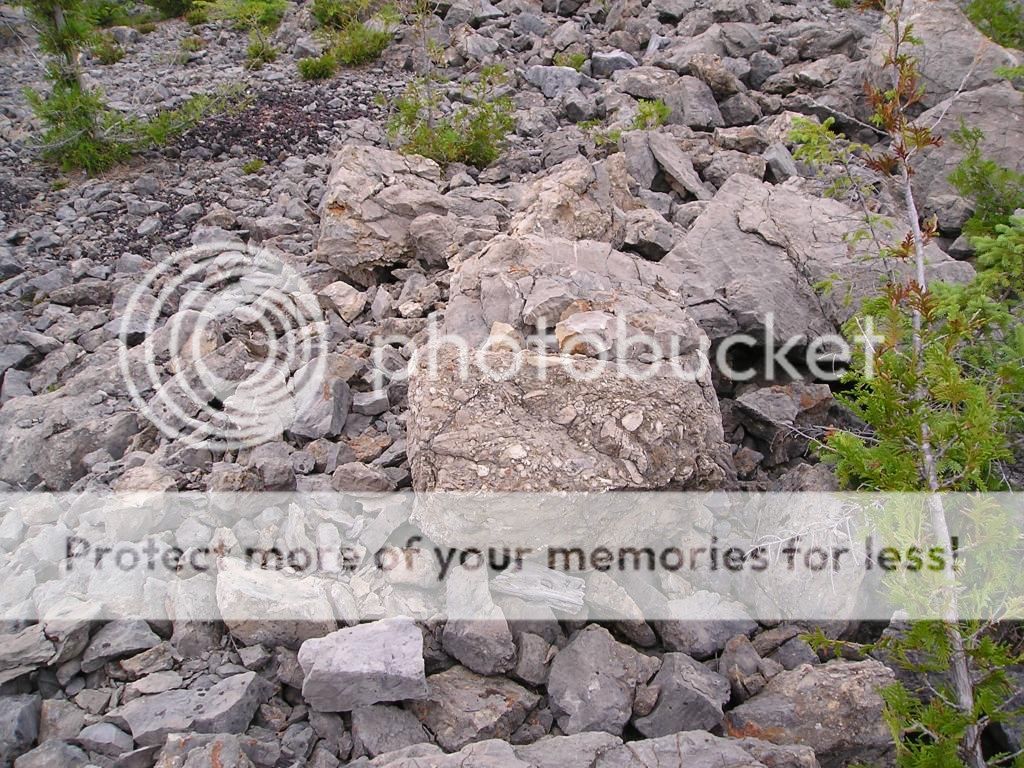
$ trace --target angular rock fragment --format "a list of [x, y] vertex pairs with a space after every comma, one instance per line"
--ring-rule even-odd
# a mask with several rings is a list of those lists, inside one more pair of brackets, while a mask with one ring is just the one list
[[428, 678], [429, 691], [425, 699], [411, 702], [408, 706], [434, 735], [438, 744], [447, 751], [456, 751], [471, 743], [488, 739], [501, 739], [507, 741], [526, 718], [528, 712], [536, 706], [540, 697], [512, 681], [499, 677], [488, 678], [480, 676], [459, 665]]
[[650, 738], [665, 736], [682, 731], [699, 730], [711, 730], [721, 724], [724, 717], [722, 707], [728, 702], [730, 695], [729, 683], [726, 679], [683, 653], [667, 653], [662, 660], [662, 665], [649, 685], [659, 690], [657, 701], [651, 713], [635, 720], [635, 725], [642, 734]]
[[728, 733], [739, 736], [751, 736], [778, 744], [799, 744], [813, 748], [823, 768], [836, 768], [858, 760], [868, 760], [881, 764], [892, 759], [894, 748], [891, 733], [882, 715], [884, 704], [879, 691], [894, 682], [893, 672], [876, 660], [858, 662], [833, 661], [822, 665], [805, 665], [775, 676], [763, 691], [727, 714], [726, 727]]
[[402, 616], [343, 629], [321, 638], [308, 640], [300, 648], [298, 658], [304, 674], [302, 692], [305, 699], [313, 709], [323, 712], [349, 711], [381, 702], [423, 698], [427, 693], [424, 667], [422, 634], [413, 621]]
[[273, 691], [273, 686], [254, 672], [247, 672], [224, 679], [206, 690], [173, 690], [159, 694], [137, 698], [108, 713], [107, 719], [119, 727], [130, 731], [136, 744], [146, 746], [162, 744], [168, 733], [194, 731], [200, 733], [241, 733], [247, 728], [259, 706], [269, 698]]
[[647, 682], [657, 669], [658, 661], [615, 641], [607, 630], [596, 625], [591, 625], [577, 634], [568, 645], [557, 654], [552, 662], [548, 683], [548, 691], [553, 712], [562, 731], [568, 735], [589, 731], [603, 731], [619, 736], [631, 715], [637, 686]]

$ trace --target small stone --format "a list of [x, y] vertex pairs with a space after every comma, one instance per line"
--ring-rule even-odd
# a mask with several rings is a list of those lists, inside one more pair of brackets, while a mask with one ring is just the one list
[[79, 745], [88, 751], [110, 756], [116, 756], [131, 750], [134, 744], [132, 737], [112, 724], [108, 723], [96, 723], [85, 728], [80, 732], [76, 740]]

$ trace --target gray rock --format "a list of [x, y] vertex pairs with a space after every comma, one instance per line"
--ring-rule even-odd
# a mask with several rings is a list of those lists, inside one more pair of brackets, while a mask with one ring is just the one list
[[428, 213], [445, 214], [448, 206], [437, 190], [441, 171], [433, 161], [417, 156], [408, 156], [372, 147], [348, 144], [332, 160], [332, 168], [320, 206], [320, 232], [316, 248], [317, 257], [342, 271], [350, 278], [368, 285], [370, 268], [399, 264], [407, 258], [409, 225], [415, 217]]
[[627, 215], [623, 246], [623, 250], [636, 253], [649, 261], [658, 261], [673, 247], [676, 237], [674, 228], [660, 214], [645, 208], [632, 211]]
[[339, 630], [323, 638], [307, 640], [299, 650], [298, 658], [304, 674], [302, 694], [311, 707], [321, 712], [348, 711], [380, 702], [422, 698], [427, 692], [424, 669], [422, 633], [409, 618], [397, 617]]
[[[323, 637], [337, 628], [334, 607], [329, 598], [328, 582], [315, 576], [294, 576], [279, 569], [285, 564], [275, 565], [274, 555], [270, 552], [270, 568], [253, 568], [239, 561], [225, 559], [217, 577], [216, 596], [219, 613], [233, 637], [245, 645], [282, 646], [296, 648], [309, 639]], [[314, 563], [315, 553], [309, 550], [308, 555]]]
[[508, 740], [516, 729], [523, 724], [528, 712], [536, 706], [541, 697], [502, 677], [482, 677], [458, 665], [428, 678], [429, 692], [424, 700], [410, 702], [409, 707], [436, 738], [438, 744], [447, 751], [457, 751], [469, 743], [490, 739]]
[[700, 130], [710, 130], [725, 124], [711, 89], [699, 79], [689, 76], [683, 76], [664, 93], [662, 98], [670, 110], [667, 123], [677, 125], [683, 125]]
[[739, 93], [722, 101], [719, 106], [723, 121], [726, 126], [741, 126], [754, 124], [763, 117], [762, 111], [757, 102], [745, 93]]
[[600, 755], [622, 745], [622, 740], [610, 734], [598, 732], [590, 732], [564, 736], [552, 736], [543, 738], [531, 744], [514, 747], [517, 756], [535, 768], [592, 768]]
[[694, 168], [690, 159], [682, 150], [676, 141], [666, 134], [652, 133], [649, 136], [649, 148], [655, 159], [665, 174], [669, 183], [678, 194], [683, 197], [691, 196], [699, 200], [711, 200], [712, 194], [703, 183]]
[[831, 388], [825, 384], [811, 384], [801, 381], [795, 381], [789, 384], [747, 390], [737, 398], [743, 423], [748, 432], [758, 438], [758, 448], [767, 457], [769, 466], [780, 464], [805, 453], [809, 440], [801, 434], [812, 425], [824, 424], [826, 416], [833, 403]]
[[160, 638], [156, 635], [145, 621], [138, 619], [116, 620], [103, 626], [94, 636], [86, 649], [81, 661], [82, 670], [88, 673], [99, 669], [108, 661], [117, 659], [149, 649], [160, 643]]
[[786, 146], [779, 141], [769, 146], [761, 155], [767, 164], [767, 179], [774, 183], [781, 183], [799, 174], [794, 158]]
[[725, 765], [741, 768], [817, 768], [818, 764], [813, 751], [805, 746], [779, 746], [753, 738], [729, 739], [718, 737], [702, 731], [689, 731], [647, 740], [636, 741], [603, 751], [593, 764], [595, 768], [716, 768]]
[[39, 730], [41, 701], [39, 695], [18, 695], [14, 696], [0, 696], [0, 765], [8, 766], [17, 757], [26, 751], [35, 743]]
[[746, 635], [739, 635], [729, 640], [719, 660], [718, 671], [728, 679], [734, 701], [741, 702], [760, 692], [770, 678], [782, 670], [782, 665], [775, 661], [762, 659]]
[[637, 686], [647, 682], [657, 669], [658, 661], [614, 640], [608, 630], [593, 624], [575, 635], [567, 646], [558, 653], [552, 662], [548, 683], [548, 692], [553, 712], [562, 731], [568, 735], [588, 731], [603, 731], [619, 736], [632, 713]]
[[723, 150], [716, 153], [711, 162], [703, 169], [703, 176], [706, 181], [718, 188], [722, 187], [731, 176], [739, 174], [752, 177], [759, 180], [763, 179], [767, 166], [766, 162], [762, 157], [729, 150]]
[[504, 614], [492, 600], [488, 585], [487, 567], [473, 568], [461, 566], [451, 570], [446, 579], [446, 596], [448, 616], [442, 635], [442, 642], [445, 652], [476, 673], [484, 675], [503, 674], [514, 667], [516, 659], [516, 646]]
[[[685, 279], [691, 309], [713, 341], [741, 331], [762, 339], [768, 331], [773, 333], [777, 349], [793, 336], [811, 338], [836, 332], [876, 284], [883, 266], [875, 257], [875, 246], [851, 245], [849, 233], [860, 226], [858, 214], [836, 200], [809, 197], [789, 187], [766, 184], [746, 175], [731, 175], [674, 249], [658, 264]], [[932, 245], [925, 251], [931, 278], [957, 282], [970, 279], [970, 270]], [[837, 274], [841, 277], [834, 291], [821, 293], [816, 287], [822, 281], [833, 280]], [[903, 237], [894, 222], [893, 238]]]
[[670, 88], [679, 82], [679, 76], [672, 72], [658, 67], [648, 66], [642, 66], [627, 70], [620, 70], [613, 74], [612, 80], [621, 92], [635, 98], [648, 100], [663, 99]]
[[[422, 354], [411, 377], [408, 397], [411, 411], [408, 451], [415, 488], [516, 490], [527, 479], [534, 489], [657, 488], [673, 482], [692, 487], [712, 487], [721, 481], [721, 448], [717, 442], [715, 404], [704, 397], [704, 383], [687, 382], [664, 365], [640, 382], [629, 375], [601, 376], [585, 382], [567, 373], [558, 356], [527, 356], [511, 381], [497, 380], [471, 365], [467, 381], [450, 359], [455, 353], [449, 346], [439, 351], [436, 367]], [[688, 321], [671, 296], [652, 289], [660, 281], [673, 286], [674, 278], [661, 272], [659, 267], [595, 242], [568, 242], [555, 237], [495, 237], [480, 256], [463, 263], [453, 279], [444, 332], [457, 334], [475, 346], [486, 340], [491, 323], [506, 323], [514, 332], [527, 333], [545, 320], [548, 328], [562, 316], [561, 350], [573, 349], [573, 325], [564, 314], [573, 302], [590, 302], [607, 290], [609, 312], [579, 313], [582, 320], [603, 324], [603, 341], [616, 349], [616, 315], [628, 320], [629, 325], [657, 337], [664, 355], [680, 354], [685, 361], [701, 340], [687, 333]], [[465, 540], [482, 533], [481, 522], [456, 521], [455, 512], [426, 504], [417, 507], [413, 518], [435, 542], [457, 534]], [[625, 396], [641, 419], [627, 441], [620, 410], [610, 405]], [[508, 370], [512, 353], [492, 344], [487, 360], [494, 370]], [[524, 536], [544, 536], [544, 525], [565, 526], [563, 514], [556, 519], [534, 518]], [[642, 414], [655, 412], [671, 429], [654, 434]], [[487, 520], [488, 534], [498, 535], [491, 511], [478, 510]], [[604, 362], [575, 357], [574, 365], [606, 367]], [[636, 350], [618, 347], [614, 354], [632, 362]], [[625, 449], [632, 464], [645, 468], [634, 473], [621, 462]], [[609, 530], [623, 529], [622, 521], [608, 520]], [[522, 398], [525, 392], [545, 392], [545, 397]], [[575, 472], [556, 469], [552, 457]], [[621, 531], [627, 541], [635, 536], [627, 528]], [[599, 454], [588, 446], [602, 444]]]
[[678, 21], [695, 9], [696, 5], [695, 0], [653, 0], [650, 7], [657, 13], [659, 21], [673, 23]]
[[591, 55], [591, 70], [594, 77], [607, 79], [617, 71], [631, 69], [640, 65], [631, 54], [619, 50], [607, 52], [597, 52]]
[[352, 710], [352, 725], [353, 755], [358, 756], [367, 755], [371, 758], [389, 752], [418, 744], [429, 743], [430, 739], [419, 720], [412, 713], [397, 706], [379, 704]]
[[669, 653], [664, 655], [661, 667], [649, 685], [659, 689], [657, 701], [651, 713], [634, 721], [636, 728], [645, 736], [652, 738], [690, 730], [711, 730], [720, 725], [724, 717], [722, 707], [729, 701], [730, 695], [729, 681], [683, 653]]
[[376, 390], [368, 392], [358, 392], [353, 394], [352, 399], [352, 408], [353, 412], [369, 416], [375, 416], [384, 413], [390, 406], [388, 394], [386, 390]]
[[526, 81], [541, 90], [545, 97], [549, 99], [556, 99], [562, 97], [569, 89], [579, 88], [583, 80], [583, 76], [576, 70], [570, 67], [534, 65], [528, 68], [525, 73]]
[[14, 768], [81, 768], [90, 764], [89, 756], [85, 751], [64, 741], [56, 740], [50, 740], [25, 753], [14, 762]]
[[156, 695], [137, 698], [108, 713], [107, 719], [119, 727], [130, 731], [135, 742], [143, 746], [161, 744], [169, 733], [193, 731], [199, 733], [241, 733], [247, 728], [260, 705], [268, 699], [273, 691], [273, 686], [253, 671], [225, 678], [207, 690], [172, 690]]
[[133, 747], [133, 740], [131, 736], [110, 723], [97, 723], [86, 727], [80, 732], [75, 740], [80, 746], [88, 751], [110, 756], [116, 756], [130, 751]]
[[1017, 149], [1024, 140], [1024, 120], [1019, 119], [1024, 104], [1024, 95], [1005, 82], [958, 95], [940, 103], [920, 116], [917, 123], [931, 127], [942, 115], [947, 139], [941, 146], [925, 148], [916, 158], [913, 186], [919, 207], [937, 215], [940, 229], [945, 232], [957, 231], [963, 216], [963, 209], [950, 203], [948, 197], [957, 195], [948, 178], [963, 156], [963, 150], [954, 142], [948, 139], [948, 134], [962, 121], [972, 128], [980, 129], [985, 137], [978, 143], [982, 156], [1003, 166], [1024, 174], [1024, 158]]
[[894, 748], [891, 734], [882, 715], [884, 704], [879, 691], [894, 682], [893, 672], [878, 661], [870, 660], [859, 662], [834, 661], [821, 665], [806, 665], [776, 675], [761, 693], [726, 714], [727, 733], [758, 738], [777, 744], [801, 744], [812, 748], [824, 768], [837, 768], [856, 760], [870, 760], [878, 764], [888, 764], [893, 760]]
[[[924, 91], [922, 102], [926, 107], [932, 107], [962, 91], [967, 92], [1000, 82], [997, 68], [1018, 66], [1022, 63], [1021, 54], [1001, 47], [984, 36], [968, 19], [954, 0], [929, 1], [915, 0], [902, 3], [899, 7], [901, 26], [912, 25], [915, 38], [921, 42], [913, 48]], [[885, 67], [885, 58], [891, 47], [891, 24], [885, 22], [874, 38], [869, 56], [873, 79], [879, 87], [891, 87], [890, 69]], [[1018, 94], [1017, 105], [1024, 97]], [[956, 125], [955, 119], [948, 124]]]
[[748, 615], [742, 605], [730, 601], [715, 592], [698, 591], [683, 599], [669, 601], [666, 607], [667, 615], [680, 617], [675, 620], [660, 620], [651, 622], [666, 648], [681, 652], [700, 660], [707, 659], [719, 653], [730, 639], [738, 634], [749, 634], [756, 630], [757, 624]]

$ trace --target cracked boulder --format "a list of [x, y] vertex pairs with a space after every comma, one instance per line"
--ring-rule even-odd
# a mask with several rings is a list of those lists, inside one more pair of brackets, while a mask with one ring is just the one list
[[[714, 343], [737, 333], [747, 333], [762, 342], [772, 337], [777, 349], [796, 338], [797, 349], [817, 337], [834, 334], [851, 317], [863, 299], [876, 293], [885, 268], [876, 248], [866, 240], [851, 240], [851, 235], [862, 227], [860, 215], [837, 200], [807, 196], [791, 185], [772, 185], [745, 174], [731, 175], [676, 246], [658, 263], [685, 286], [689, 310]], [[973, 268], [953, 260], [932, 243], [925, 249], [930, 278], [958, 283], [972, 278]], [[903, 232], [895, 221], [891, 227], [880, 223], [878, 230], [900, 238]]]
[[[901, 25], [913, 25], [913, 35], [921, 42], [911, 48], [911, 54], [917, 61], [923, 90], [922, 105], [932, 107], [957, 94], [1000, 82], [1002, 78], [995, 73], [998, 68], [1019, 66], [1022, 62], [1021, 54], [999, 46], [979, 31], [953, 0], [901, 0], [898, 4], [891, 1], [886, 6], [899, 8]], [[869, 58], [872, 78], [879, 87], [890, 87], [890, 72], [883, 66], [892, 44], [892, 27], [883, 19], [882, 28], [875, 36]], [[956, 126], [955, 120], [948, 125]]]
[[367, 283], [373, 268], [394, 266], [407, 260], [411, 248], [409, 230], [411, 222], [418, 216], [430, 213], [444, 215], [448, 207], [438, 190], [440, 171], [435, 162], [419, 156], [401, 154], [373, 147], [349, 144], [342, 148], [333, 159], [331, 171], [320, 207], [320, 232], [316, 251], [318, 259], [325, 261], [356, 281]]
[[[411, 372], [408, 397], [411, 411], [408, 451], [414, 487], [419, 490], [515, 490], [712, 489], [722, 484], [730, 459], [723, 442], [720, 410], [706, 370], [701, 370], [698, 350], [706, 341], [681, 305], [676, 282], [657, 265], [615, 250], [605, 243], [525, 236], [499, 236], [478, 256], [464, 262], [454, 276], [443, 332], [465, 343], [465, 356], [450, 343], [420, 350]], [[469, 517], [458, 518], [458, 510], [433, 508], [428, 502], [418, 507], [413, 518], [434, 541], [450, 542], [474, 531], [499, 535], [493, 510], [462, 508]], [[509, 533], [544, 536], [542, 520], [507, 520]], [[532, 349], [524, 349], [523, 335], [534, 335]], [[536, 326], [555, 329], [537, 339]]]

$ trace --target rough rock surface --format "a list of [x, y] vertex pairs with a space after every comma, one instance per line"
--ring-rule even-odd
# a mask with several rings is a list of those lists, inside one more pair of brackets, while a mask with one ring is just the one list
[[726, 730], [732, 736], [761, 738], [778, 744], [801, 744], [813, 748], [823, 768], [845, 765], [858, 759], [891, 760], [894, 747], [891, 734], [882, 716], [883, 703], [879, 690], [893, 682], [893, 672], [877, 661], [871, 660], [853, 663], [833, 662], [817, 666], [805, 665], [776, 676], [761, 693], [729, 712], [726, 718]]

